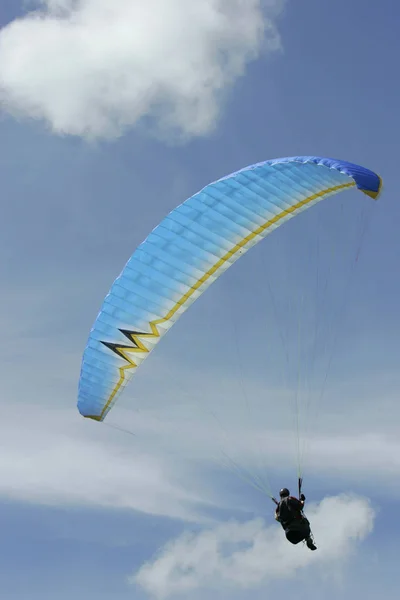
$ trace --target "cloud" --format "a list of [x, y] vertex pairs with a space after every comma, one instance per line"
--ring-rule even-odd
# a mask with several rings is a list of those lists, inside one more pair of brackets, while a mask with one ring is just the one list
[[284, 0], [173, 0], [49, 0], [42, 0], [40, 9], [10, 23], [0, 31], [0, 105], [14, 115], [22, 115], [46, 121], [54, 132], [93, 138], [112, 138], [145, 119], [155, 121], [159, 133], [172, 132], [181, 136], [201, 136], [213, 130], [219, 116], [223, 94], [245, 70], [247, 64], [258, 57], [261, 51], [273, 52], [280, 48], [280, 41], [275, 22]]
[[154, 560], [145, 564], [130, 578], [130, 582], [138, 585], [152, 595], [161, 599], [202, 589], [218, 589], [220, 593], [225, 589], [248, 589], [267, 584], [275, 580], [294, 576], [299, 570], [307, 567], [322, 568], [325, 574], [345, 563], [357, 543], [362, 540], [372, 531], [374, 512], [366, 499], [353, 496], [326, 497], [319, 505], [311, 507], [308, 512], [319, 549], [313, 553], [301, 545], [296, 547], [288, 544], [279, 526], [266, 527], [263, 520], [257, 519], [245, 523], [229, 522], [196, 534], [187, 533], [165, 546]]
[[[89, 506], [115, 509], [123, 508], [189, 520], [200, 520], [214, 508], [232, 510], [253, 509], [258, 500], [250, 486], [241, 488], [247, 499], [238, 502], [236, 491], [242, 482], [232, 465], [232, 478], [222, 450], [239, 465], [265, 482], [268, 474], [275, 494], [284, 477], [295, 467], [295, 431], [290, 425], [291, 402], [281, 390], [268, 388], [254, 378], [246, 382], [247, 398], [243, 397], [235, 377], [221, 369], [204, 374], [202, 367], [186, 364], [187, 346], [183, 337], [180, 356], [173, 338], [144, 365], [107, 420], [135, 433], [133, 437], [81, 418], [76, 408], [76, 389], [87, 326], [75, 315], [75, 305], [69, 291], [74, 287], [68, 277], [62, 286], [58, 281], [33, 289], [20, 287], [6, 290], [3, 298], [6, 318], [0, 319], [5, 344], [1, 351], [0, 434], [2, 450], [0, 458], [0, 496], [42, 504]], [[398, 408], [395, 379], [384, 389], [381, 378], [364, 377], [365, 392], [358, 398], [352, 385], [348, 391], [342, 386], [335, 400], [322, 405], [318, 432], [310, 428], [308, 450], [304, 467], [308, 485], [310, 475], [321, 487], [326, 482], [341, 489], [368, 490], [373, 482], [375, 495], [383, 493], [377, 483], [384, 483], [383, 489], [399, 497], [400, 445], [395, 425]], [[86, 288], [75, 282], [79, 300]], [[65, 302], [69, 310], [59, 313]], [[279, 463], [275, 459], [279, 447]]]
[[16, 500], [45, 505], [71, 505], [115, 509], [131, 509], [150, 514], [189, 520], [200, 520], [194, 506], [202, 500], [179, 482], [177, 471], [159, 455], [153, 456], [137, 447], [132, 439], [127, 444], [121, 435], [85, 421], [68, 410], [20, 404], [12, 407], [3, 407], [0, 428], [1, 443], [4, 450], [0, 457], [0, 496]]
[[[238, 409], [242, 402], [233, 394], [225, 396], [230, 403], [229, 410], [220, 409], [221, 423], [226, 429], [228, 436], [207, 412], [190, 406], [191, 400], [168, 386], [168, 362], [155, 355], [150, 377], [139, 377], [125, 401], [114, 409], [105, 425], [90, 422], [80, 417], [75, 405], [76, 385], [79, 374], [80, 358], [63, 337], [58, 343], [44, 338], [25, 339], [24, 345], [10, 337], [12, 354], [8, 363], [6, 350], [3, 357], [0, 435], [2, 450], [0, 458], [0, 496], [33, 503], [62, 506], [69, 505], [116, 509], [127, 509], [192, 521], [200, 521], [215, 514], [214, 509], [239, 510], [253, 508], [258, 496], [251, 495], [252, 488], [247, 482], [247, 475], [260, 478], [265, 486], [269, 475], [273, 494], [294, 465], [294, 434], [289, 430], [281, 430], [276, 424], [284, 422], [280, 414], [272, 415], [268, 409], [255, 411], [258, 421], [249, 423]], [[397, 498], [399, 493], [400, 447], [398, 436], [374, 430], [373, 413], [362, 434], [350, 427], [340, 435], [340, 425], [332, 432], [311, 437], [305, 472], [316, 480], [346, 488], [365, 485], [367, 490], [373, 480], [376, 495], [376, 483], [383, 483]], [[240, 475], [222, 453], [221, 449], [241, 467], [245, 468], [246, 500], [238, 500], [235, 490], [242, 481]], [[220, 399], [209, 390], [202, 398], [216, 411]], [[135, 433], [135, 437], [105, 427], [111, 422]], [[279, 464], [275, 459], [279, 447]]]

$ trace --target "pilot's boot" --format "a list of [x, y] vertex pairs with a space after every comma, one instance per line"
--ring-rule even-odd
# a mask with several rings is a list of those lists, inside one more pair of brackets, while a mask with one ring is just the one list
[[312, 538], [311, 536], [306, 539], [306, 544], [309, 549], [314, 551], [314, 550], [318, 549], [317, 548], [314, 543]]

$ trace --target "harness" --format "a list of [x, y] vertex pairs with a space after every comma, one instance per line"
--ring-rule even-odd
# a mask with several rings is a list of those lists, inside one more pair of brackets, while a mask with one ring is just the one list
[[278, 514], [279, 520], [284, 528], [285, 528], [289, 525], [294, 521], [300, 521], [304, 518], [301, 510], [297, 510], [290, 506], [290, 500], [297, 500], [291, 496], [286, 498], [282, 499], [278, 506]]

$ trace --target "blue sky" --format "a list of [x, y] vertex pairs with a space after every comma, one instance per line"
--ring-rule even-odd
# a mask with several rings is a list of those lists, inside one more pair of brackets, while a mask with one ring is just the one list
[[[400, 10], [393, 2], [336, 1], [202, 2], [171, 0], [139, 2], [119, 0], [104, 22], [104, 1], [47, 0], [41, 3], [43, 20], [33, 21], [26, 4], [4, 1], [0, 18], [0, 179], [2, 183], [1, 254], [1, 349], [0, 584], [5, 599], [147, 600], [156, 597], [199, 599], [256, 599], [279, 593], [307, 598], [363, 595], [367, 599], [398, 589], [395, 520], [399, 502], [399, 319], [397, 157], [400, 89], [397, 75], [400, 46], [397, 28]], [[384, 193], [377, 204], [353, 192], [334, 198], [288, 224], [250, 252], [204, 294], [145, 363], [110, 418], [110, 422], [134, 432], [135, 436], [81, 419], [75, 405], [82, 352], [103, 297], [135, 248], [169, 211], [208, 182], [251, 163], [274, 157], [299, 154], [339, 157], [372, 168], [384, 178]], [[266, 464], [275, 490], [295, 483], [290, 406], [293, 397], [282, 388], [282, 331], [293, 356], [289, 381], [296, 375], [296, 318], [277, 329], [269, 288], [280, 310], [307, 301], [315, 288], [315, 244], [321, 250], [321, 265], [328, 264], [332, 306], [346, 305], [346, 313], [332, 320], [320, 296], [318, 324], [336, 350], [304, 467], [305, 487], [319, 547], [319, 554], [288, 546], [272, 518], [272, 502], [221, 465], [218, 443], [237, 461], [264, 475]], [[248, 548], [235, 571], [243, 584], [233, 583], [232, 552]], [[321, 341], [316, 352], [326, 366], [330, 354]], [[230, 433], [227, 440], [212, 415], [216, 414]], [[190, 581], [184, 568], [185, 556], [191, 559]], [[361, 236], [360, 218], [369, 221], [365, 236]], [[315, 317], [311, 304], [302, 324]], [[350, 287], [340, 287], [354, 268]], [[329, 328], [341, 327], [337, 339]]]

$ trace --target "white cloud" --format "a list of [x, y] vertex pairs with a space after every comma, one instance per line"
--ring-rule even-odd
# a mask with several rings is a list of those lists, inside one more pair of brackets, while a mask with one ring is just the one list
[[281, 47], [275, 23], [278, 12], [285, 0], [146, 0], [43, 0], [40, 4], [42, 8], [10, 23], [0, 31], [0, 105], [11, 113], [45, 120], [54, 132], [96, 138], [118, 136], [145, 118], [155, 119], [159, 133], [169, 131], [186, 136], [204, 135], [213, 129], [219, 116], [223, 94], [245, 70], [247, 63], [255, 59], [263, 49], [271, 53]]
[[152, 595], [161, 599], [202, 589], [217, 589], [221, 594], [224, 590], [256, 588], [278, 579], [294, 576], [299, 570], [307, 567], [322, 568], [325, 576], [331, 571], [335, 571], [346, 562], [356, 544], [372, 531], [374, 513], [366, 499], [352, 496], [327, 497], [318, 505], [310, 508], [308, 513], [319, 549], [313, 553], [301, 545], [293, 546], [287, 542], [280, 526], [266, 527], [264, 522], [259, 519], [245, 523], [229, 522], [197, 534], [185, 534], [165, 546], [154, 560], [144, 565], [130, 578], [130, 582], [138, 585]]

